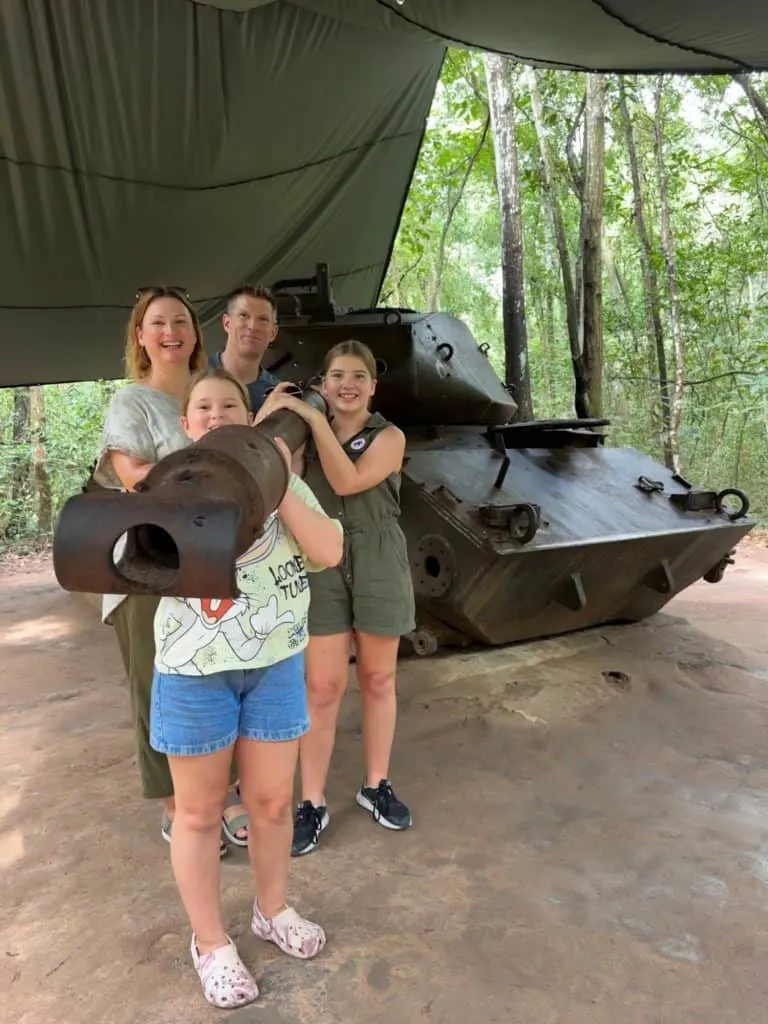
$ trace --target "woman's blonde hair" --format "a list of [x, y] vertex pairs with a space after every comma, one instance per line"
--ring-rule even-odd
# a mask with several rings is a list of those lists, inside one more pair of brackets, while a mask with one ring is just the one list
[[151, 362], [144, 347], [139, 343], [138, 332], [152, 302], [160, 298], [172, 298], [181, 303], [190, 315], [196, 338], [196, 342], [189, 361], [189, 368], [191, 372], [201, 371], [207, 364], [207, 358], [204, 347], [201, 327], [196, 313], [186, 292], [176, 287], [154, 286], [140, 290], [128, 321], [124, 354], [125, 376], [135, 381], [139, 381], [146, 377], [151, 368]]
[[323, 368], [323, 375], [328, 372], [334, 360], [339, 357], [349, 356], [357, 358], [363, 363], [373, 379], [377, 378], [376, 360], [371, 350], [364, 344], [354, 339], [350, 339], [336, 344], [328, 350], [325, 356]]
[[190, 381], [185, 392], [182, 404], [182, 413], [186, 416], [190, 401], [195, 388], [205, 380], [217, 380], [229, 383], [233, 385], [242, 401], [247, 412], [251, 414], [250, 401], [246, 387], [228, 371], [222, 367], [216, 366], [208, 366], [195, 374]]

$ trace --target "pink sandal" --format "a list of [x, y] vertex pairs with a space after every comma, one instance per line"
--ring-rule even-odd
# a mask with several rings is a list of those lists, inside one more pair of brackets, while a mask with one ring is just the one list
[[254, 934], [263, 940], [272, 942], [289, 955], [302, 959], [309, 959], [317, 955], [325, 946], [326, 936], [322, 926], [303, 918], [292, 907], [286, 907], [281, 913], [270, 919], [265, 918], [258, 907], [258, 903], [254, 902], [252, 922], [251, 927]]
[[257, 1000], [259, 992], [256, 982], [243, 963], [232, 940], [227, 935], [227, 945], [204, 954], [198, 953], [196, 937], [193, 933], [191, 945], [192, 960], [199, 977], [206, 1000], [215, 1007], [224, 1009], [241, 1007]]

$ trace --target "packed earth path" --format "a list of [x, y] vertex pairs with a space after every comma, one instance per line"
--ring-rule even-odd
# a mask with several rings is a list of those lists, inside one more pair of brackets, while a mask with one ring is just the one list
[[[249, 934], [250, 883], [245, 851], [230, 852], [222, 864], [225, 922], [262, 989], [258, 1003], [227, 1016], [235, 1024], [417, 1024], [490, 1024], [764, 1024], [768, 995], [768, 544], [765, 535], [745, 540], [721, 584], [696, 583], [654, 618], [635, 626], [607, 627], [536, 643], [401, 662], [401, 711], [392, 782], [414, 813], [414, 829], [402, 834], [379, 829], [353, 802], [361, 768], [358, 695], [346, 696], [328, 795], [332, 822], [317, 853], [292, 862], [291, 902], [328, 929], [328, 948], [313, 962], [294, 961]], [[188, 955], [189, 933], [174, 886], [157, 808], [140, 799], [128, 700], [115, 638], [88, 599], [60, 591], [47, 556], [0, 563], [0, 1020], [23, 1024], [200, 1024], [225, 1017], [205, 1004]]]

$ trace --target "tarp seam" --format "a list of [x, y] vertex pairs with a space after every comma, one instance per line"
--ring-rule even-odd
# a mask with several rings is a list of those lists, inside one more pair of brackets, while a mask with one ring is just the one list
[[[397, 9], [390, 4], [389, 0], [374, 0], [375, 3], [389, 11], [392, 15], [413, 26], [427, 32], [447, 42], [472, 49], [480, 50], [497, 54], [503, 56], [510, 56], [521, 62], [536, 62], [543, 59], [519, 54], [512, 51], [481, 46], [455, 36], [450, 36], [416, 19], [409, 16], [403, 11]], [[580, 65], [554, 61], [547, 61], [550, 65], [559, 67], [565, 70], [588, 70]]]
[[315, 168], [354, 154], [372, 150], [385, 143], [409, 138], [416, 135], [415, 130], [388, 135], [342, 150], [332, 155], [289, 168], [263, 175], [210, 185], [199, 186], [158, 182], [131, 178], [56, 164], [48, 164], [32, 160], [21, 160], [5, 154], [0, 154], [0, 163], [6, 163], [20, 168], [29, 167], [37, 169], [64, 173], [69, 175], [109, 181], [118, 184], [124, 184], [180, 192], [208, 192], [235, 188], [275, 179]]
[[[66, 311], [111, 309], [118, 310], [131, 310], [133, 302], [126, 303], [104, 303], [90, 304], [86, 303], [46, 305], [24, 305], [0, 304], [0, 310], [23, 311]], [[377, 260], [373, 263], [339, 272], [334, 271], [333, 276], [334, 281], [349, 277], [375, 269], [381, 265], [381, 261]], [[191, 299], [194, 306], [224, 301], [228, 298], [230, 291], [220, 295]]]
[[[534, 65], [545, 65], [554, 69], [576, 71], [590, 73], [607, 73], [633, 75], [638, 73], [647, 74], [673, 73], [664, 68], [644, 68], [640, 73], [637, 68], [609, 67], [598, 68], [572, 63], [567, 63], [548, 58], [521, 54], [511, 51], [477, 44], [455, 36], [451, 36], [411, 17], [391, 5], [390, 0], [374, 0], [375, 3], [389, 11], [392, 15], [415, 27], [427, 32], [449, 44], [513, 58], [519, 62]], [[607, 17], [612, 17], [629, 30], [645, 36], [656, 42], [687, 52], [710, 57], [744, 71], [755, 70], [753, 66], [731, 57], [669, 41], [634, 26], [606, 7], [598, 0], [590, 0], [600, 8]], [[728, 68], [692, 67], [674, 73], [688, 75], [709, 75], [728, 73]]]
[[649, 30], [644, 29], [634, 24], [625, 16], [613, 10], [605, 0], [591, 0], [594, 6], [598, 7], [605, 15], [618, 21], [621, 25], [630, 30], [653, 41], [687, 52], [693, 53], [702, 56], [707, 56], [719, 60], [732, 63], [745, 70], [749, 70], [749, 66], [738, 59], [731, 56], [691, 45], [675, 42]]

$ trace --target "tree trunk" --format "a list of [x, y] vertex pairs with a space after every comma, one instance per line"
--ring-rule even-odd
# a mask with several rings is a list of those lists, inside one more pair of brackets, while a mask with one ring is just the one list
[[639, 350], [639, 341], [635, 327], [632, 302], [624, 279], [618, 266], [611, 248], [604, 238], [603, 243], [603, 258], [605, 273], [610, 281], [611, 277], [615, 283], [623, 303], [627, 320], [627, 328], [631, 337], [633, 353], [637, 354]]
[[53, 522], [51, 486], [47, 467], [45, 443], [46, 427], [44, 395], [41, 386], [35, 386], [30, 389], [30, 437], [32, 456], [33, 474], [36, 496], [38, 533], [47, 539], [51, 534]]
[[663, 116], [663, 78], [660, 74], [657, 79], [655, 94], [654, 125], [656, 168], [661, 211], [661, 222], [660, 241], [666, 272], [669, 302], [669, 324], [675, 359], [675, 378], [670, 411], [669, 438], [673, 469], [680, 474], [681, 468], [679, 449], [679, 430], [682, 414], [684, 367], [679, 298], [677, 282], [674, 238], [671, 231], [666, 166], [664, 161], [662, 120]]
[[655, 352], [655, 358], [660, 394], [662, 426], [662, 445], [665, 464], [671, 469], [674, 464], [673, 453], [671, 445], [671, 408], [669, 384], [660, 306], [659, 286], [653, 258], [652, 242], [645, 222], [644, 203], [634, 131], [629, 112], [623, 76], [618, 76], [620, 114], [622, 118], [630, 166], [634, 203], [633, 218], [640, 243], [640, 259], [643, 283], [646, 330], [649, 344]]
[[382, 294], [379, 300], [382, 304], [399, 307], [403, 306], [400, 288], [402, 280], [399, 276], [400, 271], [397, 262], [395, 253], [393, 250], [390, 260], [388, 271], [388, 276], [391, 282], [390, 289]]
[[583, 198], [584, 182], [584, 160], [577, 157], [575, 146], [576, 134], [585, 112], [587, 95], [586, 91], [580, 102], [576, 116], [569, 130], [566, 142], [566, 153], [572, 188], [577, 199], [581, 202]]
[[548, 280], [545, 287], [544, 308], [543, 346], [545, 357], [545, 365], [544, 370], [546, 377], [546, 386], [549, 403], [549, 416], [556, 416], [557, 405], [556, 396], [556, 385], [554, 369], [557, 364], [557, 358], [555, 350], [554, 323], [554, 296]]
[[603, 385], [602, 278], [602, 236], [604, 193], [604, 163], [605, 141], [604, 116], [605, 78], [600, 74], [588, 74], [586, 88], [584, 181], [580, 231], [580, 352], [587, 384], [587, 415], [601, 417], [603, 412]]
[[11, 541], [23, 535], [25, 531], [24, 512], [29, 484], [29, 457], [30, 387], [16, 387], [13, 392], [13, 404], [11, 437], [12, 447], [10, 493], [10, 516], [4, 531], [6, 539]]
[[499, 55], [485, 54], [483, 58], [487, 83], [490, 115], [494, 141], [496, 179], [500, 209], [503, 288], [503, 322], [505, 357], [505, 383], [518, 407], [518, 419], [529, 420], [533, 415], [528, 358], [527, 329], [525, 312], [522, 221], [519, 187], [516, 132], [510, 76], [511, 62]]
[[490, 124], [490, 113], [487, 118], [463, 173], [459, 186], [450, 196], [447, 213], [442, 226], [438, 244], [437, 256], [434, 267], [428, 303], [428, 312], [436, 312], [440, 302], [440, 296], [445, 258], [445, 252], [448, 234], [457, 208], [463, 196], [470, 175], [485, 142]]
[[758, 126], [764, 138], [768, 141], [768, 104], [756, 89], [752, 83], [750, 75], [744, 74], [736, 74], [732, 77], [741, 87], [749, 100], [754, 112], [757, 117]]
[[583, 372], [579, 339], [579, 311], [574, 288], [574, 281], [562, 213], [555, 186], [554, 170], [544, 127], [543, 108], [535, 71], [530, 71], [530, 96], [535, 129], [541, 160], [544, 191], [550, 209], [563, 286], [567, 328], [576, 384], [576, 411], [578, 416], [586, 415], [582, 397], [586, 393], [587, 387]]
[[743, 450], [743, 445], [745, 429], [747, 425], [747, 421], [749, 416], [749, 412], [745, 412], [741, 417], [740, 422], [735, 459], [734, 480], [733, 486], [739, 487], [741, 480], [741, 465]]

